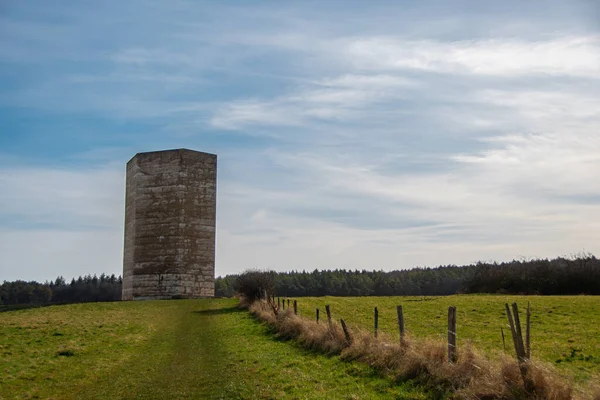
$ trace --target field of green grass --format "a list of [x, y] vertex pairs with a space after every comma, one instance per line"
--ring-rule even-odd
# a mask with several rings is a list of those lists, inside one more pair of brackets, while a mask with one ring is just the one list
[[400, 386], [378, 375], [367, 366], [309, 352], [290, 342], [280, 341], [262, 324], [253, 319], [246, 311], [236, 308], [236, 299], [222, 300], [214, 299], [82, 304], [49, 307], [0, 313], [0, 399], [293, 399], [406, 399], [427, 399], [420, 389], [406, 384]]
[[373, 330], [373, 307], [378, 306], [380, 331], [398, 339], [398, 332], [396, 306], [402, 304], [407, 332], [414, 337], [426, 337], [447, 340], [447, 310], [450, 305], [457, 306], [457, 338], [459, 348], [469, 342], [489, 354], [503, 351], [501, 327], [504, 327], [507, 350], [513, 356], [514, 351], [504, 304], [518, 302], [523, 326], [525, 319], [525, 309], [529, 301], [531, 308], [531, 335], [532, 359], [543, 360], [555, 365], [562, 374], [574, 376], [578, 382], [587, 381], [600, 373], [600, 297], [588, 296], [529, 296], [458, 295], [443, 297], [323, 297], [298, 299], [298, 314], [315, 319], [316, 307], [321, 309], [321, 318], [325, 318], [325, 304], [331, 305], [332, 318], [338, 320], [342, 317], [351, 327]]
[[[337, 356], [329, 357], [304, 350], [292, 342], [280, 341], [262, 324], [253, 319], [246, 311], [238, 309], [234, 299], [213, 299], [80, 304], [39, 308], [0, 313], [0, 399], [186, 399], [300, 399], [323, 398], [340, 399], [427, 398], [420, 388], [395, 384], [362, 364], [342, 362]], [[532, 309], [532, 357], [554, 364], [559, 370], [581, 382], [589, 381], [600, 372], [600, 298], [585, 296], [570, 297], [474, 296], [428, 297], [298, 298], [299, 314], [313, 319], [317, 306], [325, 319], [324, 306], [330, 303], [334, 319], [344, 318], [352, 329], [372, 330], [373, 306], [379, 307], [380, 331], [395, 340], [397, 336], [396, 305], [403, 305], [407, 332], [414, 337], [446, 338], [448, 305], [455, 305], [458, 310], [458, 348], [469, 342], [491, 354], [502, 351], [500, 327], [505, 327], [508, 352], [513, 352], [503, 303], [517, 301], [523, 311], [529, 301]]]

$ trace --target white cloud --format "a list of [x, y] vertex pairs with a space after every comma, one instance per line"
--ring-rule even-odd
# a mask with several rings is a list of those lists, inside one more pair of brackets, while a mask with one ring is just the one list
[[237, 129], [243, 126], [256, 124], [265, 125], [290, 126], [295, 126], [302, 125], [302, 120], [301, 116], [297, 115], [288, 107], [272, 102], [267, 102], [259, 100], [247, 100], [236, 101], [230, 104], [221, 107], [210, 120], [211, 125], [217, 128], [224, 129]]
[[403, 69], [412, 69], [444, 73], [450, 73], [501, 76], [536, 75], [545, 74], [600, 78], [600, 36], [570, 37], [534, 42], [515, 39], [495, 39], [446, 42], [426, 40], [407, 40], [390, 37], [359, 38], [348, 41], [342, 53], [346, 56], [348, 61], [360, 69], [386, 70]]
[[494, 143], [495, 147], [478, 154], [466, 155], [459, 155], [453, 158], [460, 162], [473, 164], [473, 168], [483, 174], [494, 177], [494, 181], [532, 193], [538, 193], [535, 200], [539, 203], [544, 202], [546, 196], [560, 196], [576, 198], [594, 195], [600, 197], [600, 188], [592, 183], [600, 179], [600, 137], [591, 134], [587, 136], [577, 135], [547, 135], [515, 135], [497, 139]]
[[583, 90], [576, 91], [571, 88], [560, 89], [534, 90], [526, 88], [510, 90], [499, 90], [495, 89], [483, 90], [474, 96], [474, 101], [484, 103], [488, 105], [510, 108], [511, 112], [527, 120], [527, 124], [533, 125], [537, 129], [557, 129], [557, 124], [566, 126], [565, 121], [578, 122], [588, 129], [590, 120], [600, 121], [600, 115], [597, 110], [600, 106], [600, 95], [587, 93]]
[[409, 96], [409, 93], [419, 87], [417, 82], [401, 76], [383, 75], [359, 75], [347, 74], [333, 78], [329, 78], [316, 81], [310, 86], [305, 85], [299, 88], [295, 92], [269, 100], [249, 99], [231, 102], [220, 107], [210, 121], [213, 126], [224, 129], [240, 129], [248, 125], [287, 126], [293, 127], [306, 125], [311, 122], [320, 121], [349, 121], [363, 117], [365, 108], [375, 103]]
[[346, 74], [330, 79], [324, 79], [319, 81], [315, 81], [315, 84], [324, 86], [335, 87], [344, 87], [355, 88], [365, 90], [375, 88], [379, 89], [383, 88], [412, 87], [418, 86], [418, 82], [402, 76], [379, 74], [372, 74], [368, 75], [364, 74]]

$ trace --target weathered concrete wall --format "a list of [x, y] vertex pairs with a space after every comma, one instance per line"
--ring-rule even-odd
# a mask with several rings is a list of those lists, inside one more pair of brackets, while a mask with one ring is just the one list
[[186, 298], [214, 296], [215, 233], [216, 201], [216, 175], [217, 159], [216, 155], [183, 149], [139, 153], [128, 162], [126, 178], [126, 204], [122, 300]]

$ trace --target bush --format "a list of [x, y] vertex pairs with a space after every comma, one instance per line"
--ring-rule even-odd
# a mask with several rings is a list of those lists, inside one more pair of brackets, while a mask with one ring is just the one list
[[252, 270], [247, 270], [238, 276], [234, 284], [234, 288], [237, 294], [244, 298], [249, 304], [264, 297], [266, 292], [267, 297], [275, 294], [275, 279], [276, 275], [274, 271]]

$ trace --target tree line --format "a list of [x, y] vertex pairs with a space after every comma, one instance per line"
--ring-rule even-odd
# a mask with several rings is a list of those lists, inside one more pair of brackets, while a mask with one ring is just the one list
[[[274, 273], [275, 292], [279, 296], [297, 297], [302, 296], [417, 296], [421, 295], [436, 296], [467, 293], [527, 294], [552, 295], [600, 294], [600, 261], [592, 254], [581, 254], [576, 257], [567, 258], [561, 257], [553, 259], [517, 260], [499, 263], [488, 263], [480, 262], [463, 266], [448, 265], [431, 268], [416, 268], [408, 270], [385, 271], [349, 270], [340, 269], [334, 270], [295, 271]], [[236, 294], [236, 283], [242, 275], [234, 274], [215, 279], [215, 295], [221, 297], [230, 297]]]
[[[419, 268], [391, 271], [346, 270], [342, 269], [314, 271], [269, 272], [269, 280], [273, 281], [276, 295], [288, 297], [313, 296], [437, 296], [465, 293], [528, 294], [551, 295], [575, 295], [579, 294], [600, 295], [600, 261], [592, 254], [581, 254], [570, 258], [561, 257], [553, 259], [517, 260], [499, 263], [478, 263], [462, 266], [449, 265], [432, 268]], [[122, 278], [114, 275], [81, 276], [68, 282], [61, 276], [50, 282], [40, 283], [33, 281], [5, 281], [0, 287], [0, 304], [6, 309], [31, 304], [43, 305], [90, 302], [117, 301], [121, 299]], [[245, 274], [235, 274], [215, 278], [215, 297], [232, 297], [239, 290], [240, 278]]]
[[90, 302], [117, 301], [121, 299], [122, 278], [112, 275], [101, 274], [100, 276], [92, 275], [81, 276], [68, 282], [61, 276], [57, 277], [54, 281], [39, 283], [35, 281], [25, 281], [19, 280], [10, 282], [4, 281], [0, 288], [0, 304], [8, 308], [15, 308], [20, 305], [35, 304], [43, 305], [52, 304], [60, 304]]

